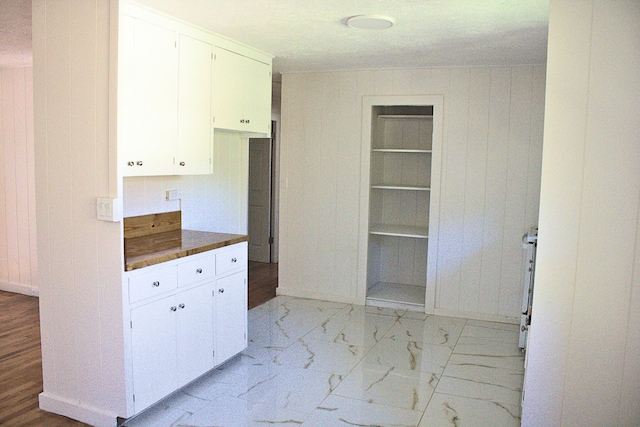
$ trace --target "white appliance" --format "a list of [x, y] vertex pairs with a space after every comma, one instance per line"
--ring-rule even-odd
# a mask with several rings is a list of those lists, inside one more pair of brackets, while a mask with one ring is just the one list
[[531, 321], [532, 304], [534, 283], [535, 264], [537, 241], [538, 231], [538, 227], [532, 227], [523, 237], [523, 248], [526, 249], [526, 267], [524, 276], [523, 291], [521, 310], [520, 331], [519, 340], [519, 347], [525, 351], [526, 349], [529, 326]]

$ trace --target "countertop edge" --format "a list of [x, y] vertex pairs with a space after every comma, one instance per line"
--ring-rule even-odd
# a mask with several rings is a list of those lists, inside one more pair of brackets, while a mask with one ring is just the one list
[[[249, 241], [248, 235], [231, 235], [232, 237], [227, 239], [221, 240], [195, 247], [185, 249], [181, 248], [177, 248], [174, 250], [168, 250], [162, 251], [156, 254], [152, 253], [142, 256], [137, 256], [132, 258], [141, 258], [127, 261], [125, 252], [125, 258], [124, 271], [127, 272], [173, 260], [205, 252], [239, 243]], [[215, 234], [216, 233], [202, 232], [203, 233]], [[217, 233], [228, 235], [228, 233]]]

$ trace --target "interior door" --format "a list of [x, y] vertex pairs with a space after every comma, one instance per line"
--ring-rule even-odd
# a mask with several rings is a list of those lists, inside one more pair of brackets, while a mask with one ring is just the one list
[[249, 260], [268, 263], [271, 257], [269, 240], [271, 233], [271, 140], [267, 138], [252, 138], [249, 143], [249, 222], [248, 226], [249, 240]]

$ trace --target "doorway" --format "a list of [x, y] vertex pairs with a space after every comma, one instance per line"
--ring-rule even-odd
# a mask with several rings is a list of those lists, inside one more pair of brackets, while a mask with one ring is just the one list
[[276, 162], [275, 137], [276, 122], [272, 120], [272, 129], [271, 138], [249, 138], [249, 202], [248, 223], [249, 245], [249, 261], [268, 263], [277, 262], [277, 250], [275, 244], [277, 236], [277, 201], [275, 200], [274, 187], [276, 180], [275, 166]]

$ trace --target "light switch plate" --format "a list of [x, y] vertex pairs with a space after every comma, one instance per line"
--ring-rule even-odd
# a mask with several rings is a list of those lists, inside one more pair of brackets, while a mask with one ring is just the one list
[[178, 191], [176, 190], [167, 190], [166, 193], [166, 201], [175, 201], [180, 199], [180, 196]]
[[121, 199], [107, 198], [97, 198], [97, 219], [103, 221], [118, 222], [122, 220], [122, 206]]

